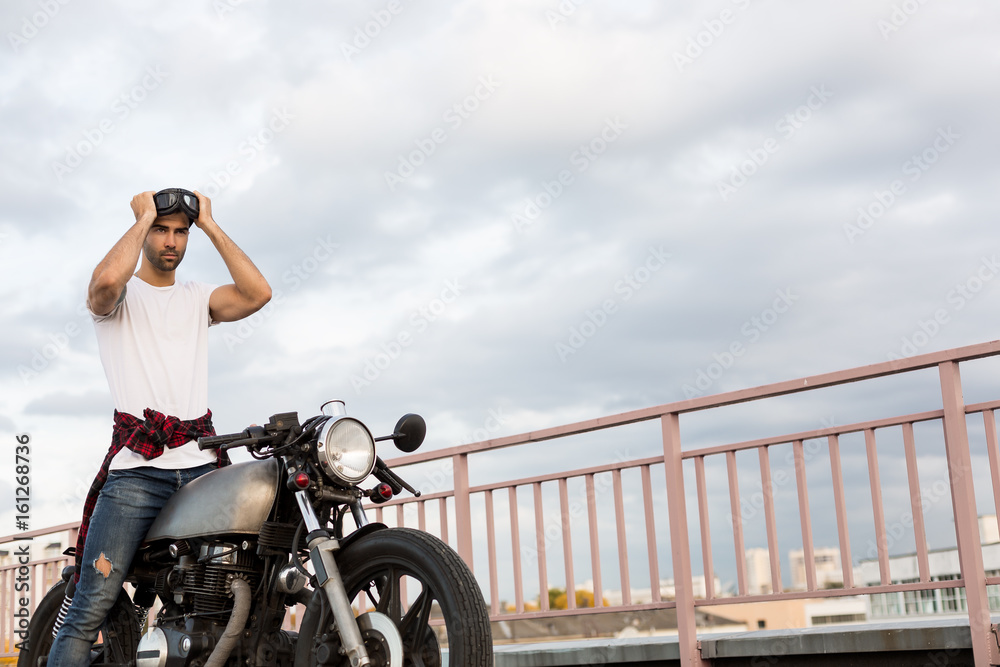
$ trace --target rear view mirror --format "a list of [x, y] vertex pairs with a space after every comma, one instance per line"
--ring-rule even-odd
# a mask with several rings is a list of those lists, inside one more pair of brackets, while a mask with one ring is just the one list
[[409, 413], [400, 418], [394, 429], [393, 439], [396, 446], [399, 450], [409, 453], [414, 451], [420, 447], [426, 435], [426, 422], [419, 414]]

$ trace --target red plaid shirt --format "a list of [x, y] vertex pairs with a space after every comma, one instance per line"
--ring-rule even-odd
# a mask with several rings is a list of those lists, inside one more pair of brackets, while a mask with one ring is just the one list
[[[147, 408], [143, 411], [144, 421], [132, 415], [115, 410], [112, 443], [86, 499], [75, 552], [78, 581], [84, 547], [91, 517], [99, 494], [107, 479], [110, 464], [115, 455], [125, 447], [150, 460], [163, 454], [164, 447], [173, 448], [180, 446], [191, 440], [216, 434], [211, 418], [211, 410], [201, 417], [184, 421]], [[230, 463], [228, 456], [222, 449], [217, 449], [217, 466], [221, 467]]]

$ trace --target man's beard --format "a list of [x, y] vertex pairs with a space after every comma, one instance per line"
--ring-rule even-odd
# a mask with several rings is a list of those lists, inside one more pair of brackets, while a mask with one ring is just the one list
[[167, 251], [154, 252], [149, 245], [144, 244], [143, 248], [145, 256], [152, 266], [161, 271], [168, 272], [174, 271], [183, 258], [185, 252], [177, 250], [169, 251], [170, 254], [176, 255], [176, 259], [164, 259], [161, 255], [169, 253]]

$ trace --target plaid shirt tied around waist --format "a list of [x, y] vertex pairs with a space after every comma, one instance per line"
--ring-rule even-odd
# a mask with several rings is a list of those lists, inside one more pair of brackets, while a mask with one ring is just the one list
[[[211, 417], [211, 409], [203, 416], [190, 420], [184, 420], [147, 408], [143, 412], [144, 420], [127, 413], [114, 411], [114, 426], [111, 445], [86, 499], [75, 551], [78, 581], [85, 542], [91, 517], [101, 490], [106, 482], [111, 461], [122, 449], [127, 448], [147, 459], [153, 459], [162, 455], [166, 448], [175, 448], [197, 438], [216, 434]], [[222, 449], [218, 449], [216, 463], [219, 468], [230, 463], [228, 456]]]

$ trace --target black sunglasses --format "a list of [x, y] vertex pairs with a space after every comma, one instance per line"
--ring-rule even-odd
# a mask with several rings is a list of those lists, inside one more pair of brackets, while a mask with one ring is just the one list
[[199, 203], [197, 197], [193, 192], [179, 188], [168, 188], [154, 194], [154, 203], [158, 215], [166, 215], [180, 211], [186, 215], [192, 224], [199, 216]]

